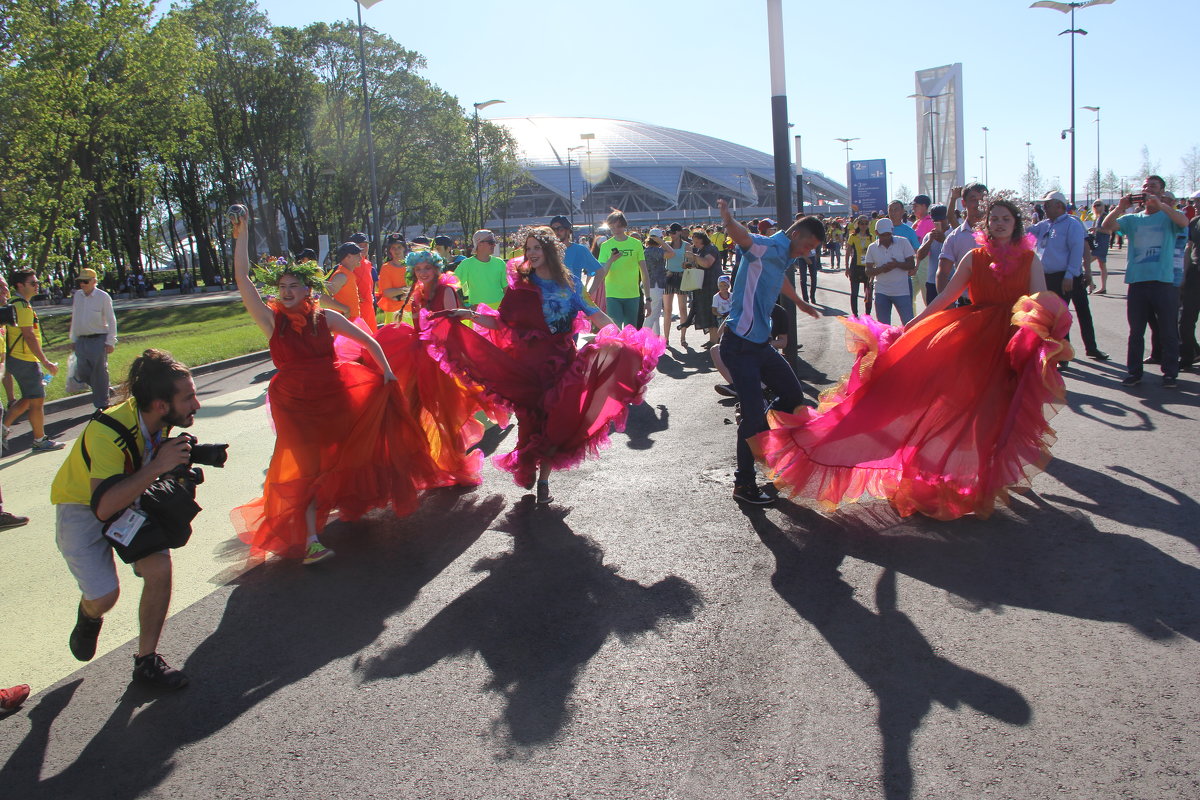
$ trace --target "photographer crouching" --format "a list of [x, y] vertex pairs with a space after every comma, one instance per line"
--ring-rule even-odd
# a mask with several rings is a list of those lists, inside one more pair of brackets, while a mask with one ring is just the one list
[[131, 364], [128, 379], [122, 388], [127, 400], [95, 414], [79, 436], [52, 484], [51, 501], [56, 507], [56, 543], [83, 594], [69, 641], [71, 652], [81, 662], [94, 657], [104, 614], [115, 605], [120, 593], [114, 551], [144, 580], [139, 609], [139, 637], [133, 672], [134, 681], [161, 688], [180, 689], [189, 683], [183, 672], [169, 666], [156, 651], [173, 592], [170, 549], [185, 544], [191, 532], [190, 522], [199, 509], [194, 500], [195, 485], [204, 479], [198, 470], [188, 469], [193, 461], [223, 466], [226, 446], [204, 446], [206, 462], [190, 433], [170, 438], [172, 427], [191, 427], [200, 404], [189, 369], [166, 352], [149, 348]]

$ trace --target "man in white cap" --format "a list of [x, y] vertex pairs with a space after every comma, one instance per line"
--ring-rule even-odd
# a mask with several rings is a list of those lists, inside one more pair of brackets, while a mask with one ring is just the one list
[[891, 325], [891, 313], [893, 306], [900, 316], [902, 324], [906, 324], [913, 318], [913, 304], [910, 277], [916, 270], [915, 251], [908, 239], [894, 235], [893, 221], [885, 217], [875, 221], [877, 240], [868, 246], [864, 258], [867, 275], [874, 278], [875, 296], [875, 318], [885, 325]]
[[[1096, 360], [1108, 360], [1109, 356], [1098, 348], [1085, 283], [1081, 278], [1082, 274], [1086, 232], [1082, 222], [1075, 216], [1067, 213], [1067, 202], [1064, 193], [1055, 191], [1046, 195], [1041, 201], [1047, 217], [1026, 230], [1036, 238], [1036, 253], [1043, 266], [1047, 288], [1060, 296], [1069, 304], [1073, 304], [1087, 355]], [[1065, 369], [1069, 362], [1059, 363], [1060, 369]]]
[[497, 241], [492, 231], [483, 228], [474, 233], [472, 239], [473, 247], [472, 256], [462, 261], [454, 271], [461, 283], [469, 306], [484, 304], [493, 309], [497, 309], [507, 286], [507, 273], [505, 263], [501, 258], [494, 256]]
[[97, 272], [90, 268], [83, 268], [77, 279], [78, 289], [73, 296], [69, 338], [72, 343], [76, 361], [73, 374], [68, 376], [78, 383], [90, 386], [92, 394], [92, 404], [97, 410], [108, 407], [109, 393], [109, 376], [107, 358], [114, 350], [117, 343], [117, 325], [113, 304], [110, 295], [97, 286]]
[[646, 291], [650, 301], [650, 306], [646, 313], [646, 321], [656, 335], [662, 335], [670, 330], [669, 310], [661, 326], [660, 317], [663, 313], [663, 300], [667, 279], [667, 260], [674, 257], [675, 250], [665, 243], [663, 229], [653, 227], [648, 233], [644, 251], [647, 274], [649, 281]]

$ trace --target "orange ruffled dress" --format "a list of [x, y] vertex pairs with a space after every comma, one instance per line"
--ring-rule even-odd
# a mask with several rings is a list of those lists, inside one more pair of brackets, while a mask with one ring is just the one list
[[972, 305], [936, 312], [905, 332], [863, 316], [843, 320], [855, 361], [850, 374], [822, 396], [818, 408], [770, 415], [771, 428], [750, 442], [782, 492], [816, 499], [826, 510], [867, 495], [888, 500], [902, 517], [918, 512], [944, 521], [972, 513], [986, 519], [998, 502], [1006, 503], [1009, 489], [1024, 489], [1048, 461], [1055, 434], [1047, 422], [1065, 401], [1065, 386], [1056, 364], [1074, 355], [1065, 338], [1072, 320], [1061, 298], [1048, 291], [1028, 296], [1033, 241], [1029, 238], [996, 254], [989, 245], [974, 250], [969, 290]]
[[[509, 413], [497, 403], [489, 399], [480, 385], [456, 377], [431, 356], [417, 329], [408, 324], [393, 323], [381, 326], [375, 335], [400, 383], [408, 402], [409, 413], [418, 419], [425, 434], [428, 451], [437, 469], [436, 485], [472, 486], [481, 484], [482, 452], [470, 449], [482, 438], [483, 426], [475, 415], [481, 411], [496, 424], [507, 425]], [[426, 312], [443, 311], [444, 288], [459, 289], [459, 281], [451, 272], [439, 276], [438, 289], [431, 300], [424, 297], [424, 287], [419, 284], [413, 287], [409, 305], [419, 328], [428, 325]]]
[[317, 531], [324, 528], [335, 508], [340, 519], [354, 520], [371, 510], [391, 506], [398, 516], [416, 509], [419, 490], [434, 484], [436, 472], [428, 454], [424, 436], [398, 383], [384, 383], [381, 373], [373, 366], [336, 360], [333, 340], [323, 312], [317, 311], [310, 301], [293, 313], [276, 306], [275, 326], [270, 342], [271, 357], [278, 370], [268, 388], [269, 411], [277, 436], [261, 497], [230, 512], [234, 527], [256, 555], [271, 553], [290, 558], [303, 558], [307, 544], [305, 511], [315, 499]]

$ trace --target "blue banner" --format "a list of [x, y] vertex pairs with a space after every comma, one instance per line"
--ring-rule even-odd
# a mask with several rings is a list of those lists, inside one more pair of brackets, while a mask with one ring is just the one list
[[852, 207], [859, 213], [869, 214], [876, 211], [886, 212], [888, 200], [887, 195], [887, 172], [885, 159], [850, 161], [850, 195]]

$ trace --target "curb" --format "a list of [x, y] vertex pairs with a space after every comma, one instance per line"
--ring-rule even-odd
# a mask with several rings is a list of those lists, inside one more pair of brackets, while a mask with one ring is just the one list
[[[201, 365], [191, 368], [192, 376], [203, 375], [226, 369], [270, 360], [270, 350], [261, 350], [224, 360]], [[64, 411], [91, 404], [91, 392], [85, 392], [45, 403], [44, 407], [47, 414], [58, 411]]]

